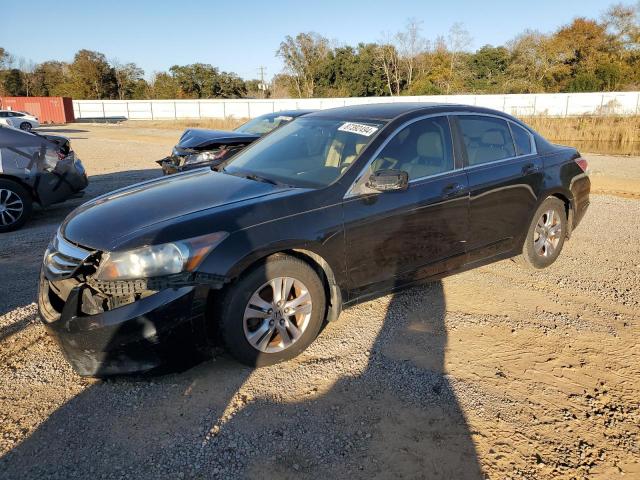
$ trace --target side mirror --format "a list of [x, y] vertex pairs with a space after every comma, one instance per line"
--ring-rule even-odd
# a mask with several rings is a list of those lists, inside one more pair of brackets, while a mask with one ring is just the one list
[[402, 191], [408, 189], [408, 172], [400, 170], [389, 169], [387, 170], [379, 170], [369, 176], [369, 180], [366, 185], [369, 188], [383, 192], [388, 191]]

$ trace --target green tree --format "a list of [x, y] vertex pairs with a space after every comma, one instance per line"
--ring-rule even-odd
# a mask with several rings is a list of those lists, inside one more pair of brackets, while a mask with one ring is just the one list
[[134, 90], [140, 87], [140, 81], [143, 81], [144, 71], [134, 63], [121, 64], [118, 60], [114, 60], [111, 62], [113, 69], [114, 76], [116, 83], [117, 95], [120, 100], [133, 98]]
[[510, 61], [510, 55], [508, 51], [505, 47], [494, 47], [490, 45], [485, 45], [469, 57], [469, 67], [470, 73], [469, 84], [471, 90], [477, 92], [490, 92], [497, 93], [501, 91], [504, 83], [505, 77]]
[[179, 97], [179, 87], [177, 82], [173, 76], [165, 72], [161, 72], [155, 74], [150, 86], [150, 97], [156, 99], [174, 99]]
[[38, 96], [66, 96], [70, 95], [69, 67], [67, 63], [56, 61], [47, 61], [38, 65], [35, 69], [33, 74], [34, 76], [33, 95]]
[[23, 76], [22, 72], [18, 69], [13, 68], [7, 71], [4, 76], [3, 80], [3, 84], [4, 90], [6, 95], [13, 96], [22, 96], [26, 95], [26, 91], [23, 80]]
[[286, 36], [284, 40], [277, 51], [277, 55], [282, 58], [285, 65], [285, 70], [292, 80], [298, 97], [313, 97], [316, 92], [316, 85], [322, 71], [326, 68], [325, 64], [330, 50], [327, 39], [313, 32], [307, 33], [299, 33], [296, 37]]
[[114, 71], [102, 53], [88, 50], [79, 50], [74, 57], [74, 61], [70, 64], [69, 69], [70, 92], [74, 98], [81, 99], [108, 99], [117, 97], [117, 84]]

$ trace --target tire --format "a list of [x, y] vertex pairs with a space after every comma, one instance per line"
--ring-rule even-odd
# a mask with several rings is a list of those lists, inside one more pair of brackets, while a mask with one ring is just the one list
[[[295, 357], [307, 348], [316, 338], [324, 322], [326, 300], [324, 286], [317, 274], [308, 264], [297, 258], [286, 255], [276, 255], [246, 273], [236, 282], [229, 286], [220, 303], [219, 312], [219, 330], [222, 341], [228, 352], [241, 363], [253, 367], [272, 365]], [[281, 291], [288, 290], [287, 300], [278, 308], [274, 285]], [[287, 314], [297, 301], [301, 304], [296, 307], [300, 313]], [[253, 312], [259, 311], [262, 318], [252, 317]], [[281, 330], [291, 343], [287, 346]], [[280, 282], [282, 278], [292, 279], [292, 286], [287, 280]]]
[[541, 204], [534, 215], [525, 239], [521, 255], [513, 259], [519, 264], [524, 267], [536, 269], [542, 269], [551, 265], [558, 257], [564, 244], [567, 233], [567, 217], [564, 203], [559, 198], [549, 197]]
[[21, 130], [29, 132], [32, 130], [32, 126], [31, 123], [27, 122], [22, 122], [19, 127]]
[[16, 182], [4, 179], [0, 179], [0, 233], [16, 230], [23, 226], [30, 217], [32, 213], [32, 199], [30, 194], [23, 186]]

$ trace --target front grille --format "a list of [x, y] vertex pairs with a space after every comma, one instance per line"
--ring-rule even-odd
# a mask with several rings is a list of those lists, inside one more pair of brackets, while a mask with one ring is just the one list
[[65, 240], [58, 230], [56, 235], [45, 253], [43, 262], [45, 275], [49, 280], [60, 280], [72, 277], [78, 269], [88, 258], [93, 252], [77, 246]]

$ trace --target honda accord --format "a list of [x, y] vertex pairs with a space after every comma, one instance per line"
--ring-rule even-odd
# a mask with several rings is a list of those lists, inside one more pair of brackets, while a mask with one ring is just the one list
[[315, 339], [324, 323], [336, 320], [344, 307], [425, 281], [511, 257], [533, 269], [551, 266], [588, 208], [590, 184], [586, 162], [575, 149], [551, 144], [517, 118], [493, 110], [459, 105], [401, 103], [355, 106], [320, 111], [299, 118], [269, 134], [214, 170], [202, 169], [146, 182], [98, 197], [75, 210], [64, 220], [44, 256], [38, 305], [42, 320], [78, 374], [96, 376], [144, 371], [160, 366], [175, 351], [184, 354], [221, 343], [237, 360], [252, 366], [270, 365], [297, 356]]

